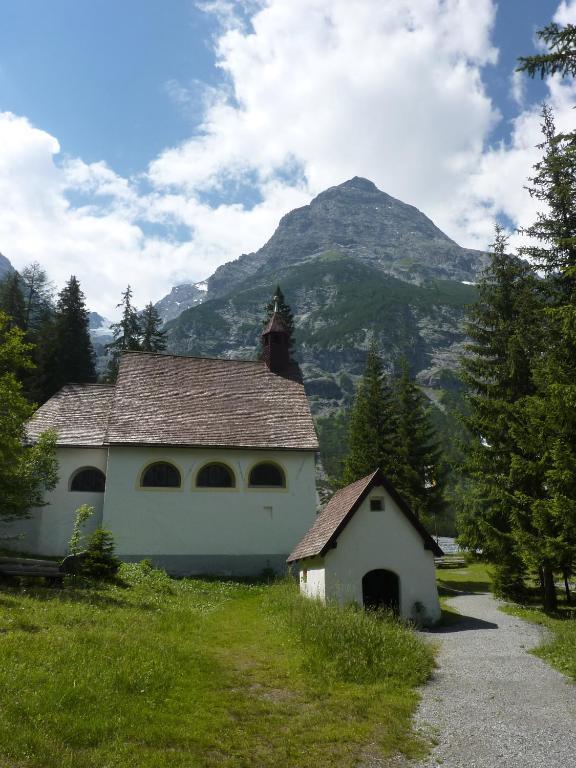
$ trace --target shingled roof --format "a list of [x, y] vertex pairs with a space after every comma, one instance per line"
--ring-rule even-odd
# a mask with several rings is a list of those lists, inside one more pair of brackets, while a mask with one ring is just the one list
[[68, 385], [40, 408], [30, 422], [28, 432], [32, 441], [44, 429], [50, 427], [58, 429], [60, 445], [153, 445], [231, 447], [265, 449], [318, 450], [318, 443], [303, 385], [272, 373], [263, 362], [198, 358], [139, 352], [123, 352], [116, 385]]
[[58, 445], [69, 446], [96, 447], [104, 444], [114, 389], [112, 385], [98, 384], [68, 384], [36, 411], [25, 427], [28, 441], [34, 442], [42, 432], [48, 429], [55, 429], [58, 433]]
[[422, 525], [408, 505], [379, 469], [375, 472], [349, 485], [335, 493], [323, 510], [318, 515], [314, 523], [287, 559], [288, 563], [316, 556], [323, 556], [335, 543], [340, 534], [372, 489], [377, 486], [383, 486], [397, 504], [400, 510], [421, 536], [425, 549], [429, 549], [438, 557], [443, 555], [442, 550]]

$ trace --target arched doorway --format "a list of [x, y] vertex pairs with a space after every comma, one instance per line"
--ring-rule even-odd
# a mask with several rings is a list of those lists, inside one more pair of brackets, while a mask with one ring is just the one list
[[395, 614], [399, 614], [400, 598], [400, 587], [398, 575], [391, 571], [383, 569], [376, 569], [365, 574], [362, 580], [362, 585], [363, 603], [365, 608], [374, 610], [379, 609], [385, 609], [392, 610]]

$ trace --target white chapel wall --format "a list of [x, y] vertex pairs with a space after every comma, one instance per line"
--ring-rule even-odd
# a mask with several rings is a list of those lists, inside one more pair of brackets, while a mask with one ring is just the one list
[[58, 464], [58, 483], [55, 489], [45, 495], [46, 506], [31, 510], [30, 518], [17, 521], [0, 528], [0, 537], [9, 536], [8, 546], [12, 549], [46, 556], [64, 556], [67, 552], [67, 547], [72, 531], [76, 511], [83, 503], [94, 507], [95, 513], [84, 528], [87, 533], [101, 525], [104, 499], [105, 494], [73, 491], [69, 490], [71, 477], [79, 468], [96, 467], [106, 474], [107, 460], [107, 448], [86, 448], [58, 447], [56, 453]]
[[[141, 447], [110, 447], [110, 452], [103, 525], [113, 531], [119, 556], [129, 559], [148, 557], [174, 573], [207, 572], [255, 572], [264, 567], [283, 568], [284, 559], [314, 521], [316, 509], [315, 461], [313, 452]], [[154, 461], [172, 462], [181, 472], [182, 484], [180, 489], [146, 489], [140, 487], [140, 477], [144, 468]], [[195, 488], [197, 471], [207, 462], [225, 462], [235, 473], [237, 487], [228, 489]], [[251, 467], [261, 461], [277, 462], [286, 472], [287, 488], [248, 488], [248, 477]]]

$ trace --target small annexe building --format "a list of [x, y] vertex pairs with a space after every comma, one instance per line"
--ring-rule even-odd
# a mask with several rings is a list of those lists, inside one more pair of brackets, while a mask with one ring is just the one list
[[381, 471], [377, 471], [338, 491], [318, 516], [310, 529], [288, 558], [288, 563], [297, 565], [301, 592], [308, 597], [324, 600], [335, 600], [341, 603], [354, 602], [369, 608], [388, 607], [403, 617], [427, 624], [435, 623], [441, 616], [436, 584], [434, 557], [444, 553]]

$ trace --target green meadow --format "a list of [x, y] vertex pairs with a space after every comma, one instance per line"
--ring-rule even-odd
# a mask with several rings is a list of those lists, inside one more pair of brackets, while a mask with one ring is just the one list
[[416, 687], [426, 681], [433, 667], [433, 650], [409, 628], [389, 617], [370, 615], [353, 608], [340, 609], [303, 600], [292, 583], [253, 584], [191, 579], [175, 580], [142, 564], [121, 566], [122, 585], [94, 586], [67, 585], [63, 590], [34, 586], [4, 587], [0, 593], [0, 765], [15, 768], [139, 768], [215, 766], [345, 768], [376, 756], [425, 754], [426, 746], [411, 731], [411, 716], [418, 700]]

